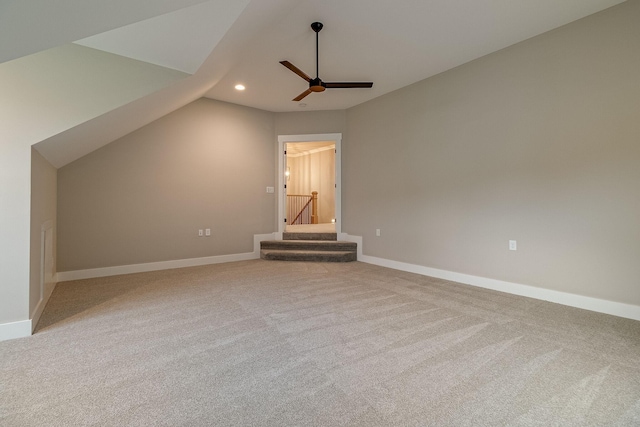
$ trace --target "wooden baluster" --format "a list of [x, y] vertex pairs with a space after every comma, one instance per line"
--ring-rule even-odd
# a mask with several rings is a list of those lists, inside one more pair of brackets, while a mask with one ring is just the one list
[[318, 224], [317, 205], [317, 198], [318, 192], [313, 190], [312, 195], [312, 212], [311, 223], [314, 224]]

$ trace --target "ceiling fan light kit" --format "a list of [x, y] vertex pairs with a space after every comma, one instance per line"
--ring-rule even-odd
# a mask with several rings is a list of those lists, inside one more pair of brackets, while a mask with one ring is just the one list
[[373, 82], [323, 82], [319, 77], [318, 51], [319, 37], [319, 32], [323, 29], [323, 24], [319, 22], [315, 22], [310, 25], [312, 29], [316, 34], [316, 77], [313, 79], [297, 67], [288, 61], [280, 61], [281, 64], [302, 78], [309, 83], [309, 88], [292, 100], [298, 102], [313, 92], [322, 92], [329, 88], [370, 88], [373, 86]]

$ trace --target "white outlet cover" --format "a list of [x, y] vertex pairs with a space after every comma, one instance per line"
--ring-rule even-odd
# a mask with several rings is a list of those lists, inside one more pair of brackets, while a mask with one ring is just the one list
[[513, 240], [509, 240], [509, 250], [515, 251], [516, 249], [517, 251], [517, 241]]
[[209, 228], [205, 230], [205, 235], [207, 236], [211, 236], [211, 228], [210, 230]]

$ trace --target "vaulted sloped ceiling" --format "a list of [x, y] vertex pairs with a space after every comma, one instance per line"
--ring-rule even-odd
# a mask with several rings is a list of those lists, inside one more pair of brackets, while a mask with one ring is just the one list
[[[56, 9], [44, 4], [43, 10], [31, 10], [27, 4], [21, 9], [16, 1], [2, 8], [2, 21], [7, 20], [11, 13], [33, 23], [34, 31], [46, 39], [65, 43], [32, 54], [33, 49], [52, 44], [14, 43], [21, 48], [3, 52], [3, 58], [20, 56], [0, 64], [0, 108], [5, 124], [2, 137], [25, 144], [34, 145], [55, 167], [60, 167], [200, 97], [211, 85], [211, 81], [191, 76], [208, 57], [242, 12], [250, 0], [180, 1], [165, 1], [162, 8], [156, 8], [158, 1], [133, 0], [114, 14], [102, 7], [105, 2], [58, 2]], [[110, 30], [94, 37], [83, 22], [90, 21], [102, 22], [97, 14], [104, 16], [104, 23], [96, 26]], [[45, 25], [45, 29], [38, 29], [43, 12], [59, 18], [58, 26]], [[133, 24], [127, 19], [127, 11], [135, 17], [149, 17]], [[12, 37], [18, 40], [22, 30], [14, 25]], [[69, 39], [82, 35], [78, 43], [66, 43]], [[118, 8], [118, 2], [113, 2], [110, 7]], [[5, 33], [11, 30], [10, 26], [3, 29]]]
[[[623, 0], [377, 0], [160, 0], [29, 0], [0, 0], [0, 113], [4, 119], [2, 137], [34, 146], [58, 168], [202, 96], [277, 112], [287, 111], [345, 109], [617, 4]], [[332, 90], [306, 97], [304, 107], [290, 100], [308, 87], [304, 81], [277, 62], [287, 59], [310, 74], [315, 74], [314, 34], [308, 25], [315, 20], [325, 23], [320, 40], [320, 75], [326, 81], [372, 80], [374, 89]], [[242, 94], [232, 88], [240, 81], [248, 88]]]
[[134, 60], [73, 44], [67, 44], [5, 63], [0, 66], [0, 85], [4, 97], [12, 100], [11, 104], [2, 107], [9, 107], [2, 116], [13, 118], [6, 124], [20, 128], [15, 137], [28, 137], [32, 140], [39, 140], [49, 136], [54, 132], [63, 131], [158, 90], [186, 77], [185, 73]]
[[182, 9], [191, 6], [207, 2], [209, 0], [108, 0], [62, 0], [58, 1], [44, 0], [0, 0], [0, 41], [0, 63], [4, 62], [101, 33]]
[[229, 18], [235, 19], [246, 6], [249, 1], [227, 0], [218, 0], [202, 3], [89, 37], [75, 42], [78, 44], [192, 74], [196, 72], [229, 28]]

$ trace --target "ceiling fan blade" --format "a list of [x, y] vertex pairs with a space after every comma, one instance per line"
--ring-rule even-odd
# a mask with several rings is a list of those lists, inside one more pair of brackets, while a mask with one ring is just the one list
[[294, 65], [288, 61], [284, 60], [286, 61], [280, 61], [280, 63], [301, 77], [308, 82], [312, 79], [309, 76]]
[[311, 93], [312, 93], [312, 90], [310, 89], [308, 89], [302, 93], [292, 100], [293, 101], [299, 101], [301, 100]]
[[372, 88], [373, 86], [373, 82], [325, 82], [325, 87], [328, 88]]

